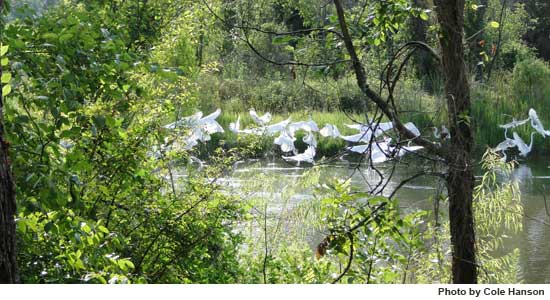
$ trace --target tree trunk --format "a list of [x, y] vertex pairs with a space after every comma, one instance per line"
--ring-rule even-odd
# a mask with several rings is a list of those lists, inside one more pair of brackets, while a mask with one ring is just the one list
[[445, 84], [451, 140], [449, 152], [447, 156], [448, 169], [447, 184], [449, 200], [449, 211], [452, 251], [452, 267], [453, 283], [477, 283], [477, 272], [475, 254], [475, 237], [472, 208], [474, 181], [472, 163], [473, 133], [470, 124], [471, 107], [469, 83], [467, 77], [468, 72], [465, 63], [463, 41], [464, 9], [464, 0], [437, 0], [436, 9], [440, 26], [440, 41], [442, 52], [442, 68], [446, 79]]
[[[4, 139], [3, 112], [3, 97], [0, 91], [0, 283], [17, 283], [18, 279], [15, 243], [16, 243], [15, 232], [15, 215], [16, 211], [15, 192], [14, 185], [12, 179], [8, 156], [8, 144]], [[4, 1], [0, 0], [0, 19], [2, 18], [4, 7]], [[2, 74], [2, 68], [0, 65], [0, 78]], [[3, 20], [1, 20], [0, 25], [3, 29]]]
[[477, 283], [477, 271], [475, 259], [475, 239], [472, 208], [474, 181], [471, 159], [471, 154], [473, 146], [473, 136], [470, 124], [470, 92], [467, 77], [467, 70], [464, 58], [463, 34], [464, 18], [464, 0], [436, 0], [436, 7], [440, 29], [440, 40], [442, 51], [441, 65], [446, 79], [445, 85], [451, 140], [450, 144], [442, 148], [429, 141], [415, 135], [405, 128], [398, 115], [380, 95], [369, 87], [367, 83], [365, 70], [359, 59], [346, 23], [342, 0], [333, 0], [335, 5], [344, 44], [350, 56], [350, 60], [355, 73], [358, 86], [369, 99], [393, 122], [395, 127], [403, 137], [413, 140], [431, 153], [444, 158], [448, 166], [447, 185], [449, 197], [449, 213], [451, 233], [452, 255], [452, 274], [454, 283]]

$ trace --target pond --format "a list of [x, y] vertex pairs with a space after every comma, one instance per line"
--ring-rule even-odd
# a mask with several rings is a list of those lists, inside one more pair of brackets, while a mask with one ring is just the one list
[[[550, 248], [547, 243], [550, 239], [550, 218], [547, 214], [544, 197], [545, 189], [550, 192], [550, 158], [529, 158], [518, 165], [514, 170], [512, 175], [499, 179], [516, 181], [519, 185], [524, 212], [522, 219], [523, 229], [521, 233], [505, 240], [505, 248], [519, 248], [520, 252], [519, 267], [520, 271], [517, 279], [525, 283], [550, 283]], [[236, 165], [231, 176], [222, 179], [219, 181], [239, 192], [242, 186], [253, 185], [255, 197], [262, 197], [269, 205], [265, 205], [266, 213], [275, 213], [307, 202], [315, 197], [312, 188], [294, 189], [291, 196], [285, 199], [282, 195], [285, 186], [296, 181], [303, 176], [310, 176], [306, 172], [311, 169], [311, 165], [295, 166], [277, 158], [272, 157], [258, 160], [243, 161]], [[423, 176], [406, 183], [398, 191], [395, 196], [399, 201], [400, 207], [405, 211], [419, 209], [433, 209], [432, 198], [438, 191], [443, 191], [443, 186], [433, 178]], [[356, 168], [357, 164], [346, 160], [339, 160], [320, 166], [320, 178], [334, 178], [345, 179], [350, 178], [352, 186], [364, 191], [372, 188], [378, 183], [378, 174], [373, 171], [368, 171], [364, 168]], [[404, 180], [418, 173], [419, 166], [412, 162], [401, 165], [393, 171], [392, 176], [384, 190], [384, 195], [388, 195]], [[321, 235], [311, 232], [308, 240], [312, 247], [318, 243]], [[392, 171], [392, 164], [382, 164], [378, 169], [388, 174]], [[478, 170], [476, 175], [481, 175], [482, 170]]]

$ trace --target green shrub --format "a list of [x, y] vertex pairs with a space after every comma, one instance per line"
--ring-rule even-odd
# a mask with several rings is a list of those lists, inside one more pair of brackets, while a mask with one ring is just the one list
[[536, 98], [540, 99], [544, 97], [550, 97], [550, 88], [549, 84], [550, 78], [550, 67], [547, 62], [545, 62], [539, 59], [530, 59], [520, 62], [516, 65], [513, 71], [513, 80], [512, 82], [514, 91], [518, 97]]

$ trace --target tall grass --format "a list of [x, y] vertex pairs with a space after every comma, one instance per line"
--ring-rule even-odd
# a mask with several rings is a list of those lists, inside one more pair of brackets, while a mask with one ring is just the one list
[[[473, 110], [472, 112], [475, 129], [475, 138], [479, 151], [488, 146], [494, 146], [504, 140], [504, 130], [497, 125], [509, 123], [514, 118], [519, 120], [527, 118], [529, 109], [534, 107], [546, 129], [550, 129], [550, 65], [538, 60], [528, 60], [517, 64], [512, 73], [508, 72], [497, 73], [490, 83], [474, 85], [472, 91]], [[550, 139], [545, 139], [539, 135], [535, 135], [534, 139], [533, 154], [541, 154], [550, 151]], [[508, 131], [508, 137], [512, 137], [512, 131], [516, 131], [529, 145], [530, 139], [529, 135], [534, 130], [528, 123]]]
[[[223, 112], [218, 121], [225, 129], [240, 116], [241, 128], [257, 127], [247, 112], [252, 106], [261, 114], [268, 111], [274, 115], [272, 123], [279, 122], [289, 117], [294, 121], [313, 119], [321, 127], [328, 123], [337, 126], [343, 135], [349, 135], [357, 132], [344, 126], [353, 123], [352, 119], [362, 122], [366, 121], [364, 115], [356, 114], [348, 115], [342, 112], [338, 97], [358, 97], [353, 82], [346, 78], [328, 83], [323, 80], [314, 81], [309, 84], [318, 88], [325, 84], [332, 85], [323, 89], [329, 93], [324, 100], [318, 92], [304, 86], [301, 82], [279, 80], [271, 83], [266, 80], [260, 80], [256, 82], [239, 80], [223, 80], [210, 75], [205, 82], [200, 83], [201, 108], [207, 113], [217, 107], [221, 107]], [[513, 72], [503, 71], [495, 73], [490, 82], [480, 83], [476, 82], [472, 83], [471, 97], [472, 101], [472, 123], [475, 135], [476, 151], [481, 155], [487, 147], [493, 147], [504, 140], [504, 130], [498, 126], [509, 122], [513, 119], [527, 119], [529, 109], [534, 108], [545, 126], [550, 129], [550, 68], [547, 63], [534, 59], [528, 59], [517, 64]], [[430, 138], [434, 126], [438, 127], [447, 123], [446, 102], [441, 80], [433, 80], [433, 92], [429, 93], [421, 88], [422, 84], [418, 79], [409, 77], [399, 82], [394, 94], [403, 122], [413, 121], [424, 135]], [[213, 149], [220, 146], [228, 148], [254, 144], [256, 156], [261, 156], [267, 153], [278, 153], [272, 137], [264, 137], [237, 135], [227, 130], [222, 134], [214, 134], [210, 142], [200, 152], [212, 153]], [[318, 156], [332, 156], [344, 148], [346, 143], [342, 139], [324, 138], [318, 135]], [[535, 135], [533, 155], [550, 151], [550, 139], [544, 139], [539, 135]], [[508, 131], [508, 137], [512, 137], [512, 131], [516, 131], [527, 143], [533, 130], [529, 124]], [[302, 152], [307, 146], [302, 142], [303, 132], [298, 132], [296, 146]], [[372, 116], [374, 111], [371, 107], [368, 114]], [[362, 102], [358, 98], [353, 101]]]

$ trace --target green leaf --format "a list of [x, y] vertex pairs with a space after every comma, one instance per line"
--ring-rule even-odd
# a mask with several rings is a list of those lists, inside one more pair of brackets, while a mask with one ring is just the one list
[[6, 56], [4, 59], [3, 57], [0, 61], [0, 66], [4, 66], [8, 65], [9, 60], [8, 59]]
[[2, 96], [4, 96], [4, 97], [8, 95], [9, 93], [10, 95], [11, 89], [11, 85], [5, 85], [2, 89]]
[[0, 82], [3, 83], [7, 83], [11, 80], [11, 76], [12, 77], [10, 73], [3, 73], [1, 77], [1, 78]]
[[499, 23], [495, 21], [490, 21], [488, 25], [493, 28], [499, 28]]
[[98, 230], [104, 233], [108, 234], [109, 232], [109, 230], [105, 227], [101, 225], [100, 224], [97, 228]]
[[62, 42], [64, 42], [71, 39], [72, 37], [73, 39], [73, 34], [69, 33], [65, 33], [67, 34], [64, 34], [59, 37], [59, 41]]
[[45, 33], [42, 37], [46, 40], [51, 41], [55, 41], [53, 40], [57, 39], [57, 35], [54, 33]]
[[293, 37], [289, 35], [284, 35], [286, 36], [277, 36], [272, 39], [272, 44], [277, 45], [284, 44], [289, 42], [294, 39], [293, 38]]
[[419, 16], [422, 20], [427, 21], [429, 20], [429, 17], [427, 13], [423, 11], [424, 12], [421, 12]]
[[0, 56], [4, 56], [7, 52], [9, 47], [8, 45], [3, 45], [5, 46], [1, 46], [0, 49]]

